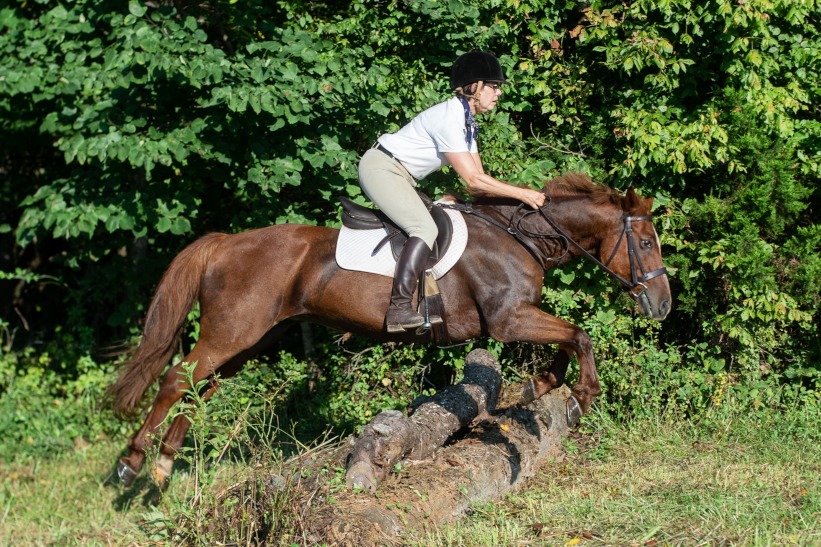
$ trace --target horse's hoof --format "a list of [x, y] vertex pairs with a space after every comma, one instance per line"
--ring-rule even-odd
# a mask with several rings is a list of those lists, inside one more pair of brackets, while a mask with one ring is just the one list
[[520, 404], [524, 405], [528, 405], [536, 399], [535, 388], [535, 383], [531, 377], [530, 381], [525, 384], [522, 389], [521, 395]]
[[122, 485], [128, 487], [132, 485], [137, 475], [137, 473], [127, 464], [120, 458], [117, 465], [117, 474]]
[[577, 399], [573, 396], [570, 396], [566, 401], [566, 405], [567, 421], [568, 427], [574, 427], [579, 421], [583, 415], [583, 413]]

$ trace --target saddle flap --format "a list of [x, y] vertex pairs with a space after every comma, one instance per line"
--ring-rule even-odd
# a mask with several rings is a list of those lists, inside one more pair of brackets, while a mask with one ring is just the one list
[[[395, 274], [396, 262], [391, 249], [387, 248], [387, 242], [383, 242], [387, 234], [384, 228], [369, 230], [356, 230], [343, 226], [340, 231], [335, 253], [338, 265], [343, 269], [347, 270], [372, 273], [384, 276], [391, 277]], [[445, 254], [440, 252], [440, 260], [432, 267], [428, 268], [434, 275], [436, 279], [440, 279], [457, 263], [467, 244], [468, 236], [467, 227], [462, 213], [454, 210], [436, 206], [436, 209], [441, 209], [451, 220], [452, 237], [447, 245], [437, 245], [438, 249], [446, 250]], [[382, 248], [376, 253], [372, 252], [382, 241]]]
[[[381, 211], [373, 209], [357, 204], [345, 197], [339, 197], [342, 208], [342, 222], [344, 226], [356, 230], [370, 230], [384, 228], [387, 234], [373, 252], [377, 252], [385, 243], [390, 242], [392, 253], [397, 260], [407, 239], [407, 235], [400, 229]], [[432, 217], [438, 229], [438, 236], [430, 257], [428, 267], [432, 267], [446, 252], [450, 244], [453, 233], [453, 227], [450, 218], [441, 207], [436, 206], [428, 196], [420, 192], [419, 195]]]
[[[445, 254], [450, 244], [453, 234], [453, 226], [450, 218], [442, 208], [431, 203], [429, 211], [439, 231], [426, 268], [430, 268], [438, 262]], [[390, 240], [392, 253], [397, 261], [408, 236], [396, 227], [394, 230], [389, 230], [388, 236]]]

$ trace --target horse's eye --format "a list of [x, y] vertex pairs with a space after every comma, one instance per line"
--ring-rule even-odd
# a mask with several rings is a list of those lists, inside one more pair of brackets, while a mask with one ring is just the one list
[[647, 239], [643, 239], [640, 241], [640, 245], [643, 250], [648, 250], [652, 249], [653, 243], [652, 245], [652, 240]]

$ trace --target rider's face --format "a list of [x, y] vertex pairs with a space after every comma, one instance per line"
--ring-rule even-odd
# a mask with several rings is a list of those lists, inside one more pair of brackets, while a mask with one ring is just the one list
[[481, 87], [476, 96], [478, 100], [474, 102], [477, 115], [492, 110], [496, 105], [498, 100], [502, 93], [501, 88], [501, 84], [497, 82], [487, 82]]

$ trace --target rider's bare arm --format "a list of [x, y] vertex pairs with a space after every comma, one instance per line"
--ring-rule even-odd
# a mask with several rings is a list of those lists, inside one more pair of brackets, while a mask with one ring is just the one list
[[468, 152], [446, 152], [445, 155], [452, 166], [465, 183], [470, 194], [476, 196], [503, 197], [518, 199], [533, 208], [540, 208], [544, 203], [546, 194], [529, 188], [515, 186], [499, 180], [485, 173], [479, 155]]

